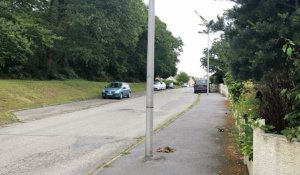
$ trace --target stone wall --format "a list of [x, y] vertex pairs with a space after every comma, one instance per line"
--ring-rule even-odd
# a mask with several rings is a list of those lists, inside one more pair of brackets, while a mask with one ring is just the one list
[[281, 135], [265, 133], [264, 131], [259, 128], [255, 128], [253, 134], [253, 174], [256, 175], [300, 175], [300, 143], [296, 141], [290, 143], [285, 137]]
[[227, 86], [223, 84], [219, 84], [219, 91], [220, 93], [228, 98], [229, 96], [229, 94]]

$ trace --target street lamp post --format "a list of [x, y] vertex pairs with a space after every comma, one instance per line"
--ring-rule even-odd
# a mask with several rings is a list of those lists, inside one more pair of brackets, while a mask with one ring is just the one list
[[204, 30], [201, 32], [198, 33], [203, 33], [207, 34], [207, 39], [208, 37], [207, 42], [207, 96], [209, 93], [209, 82], [210, 84], [209, 75], [209, 37], [210, 29], [209, 22], [203, 17], [195, 10], [195, 13], [199, 16], [203, 23], [198, 25], [203, 26], [204, 26], [208, 29], [206, 30]]
[[207, 96], [209, 93], [209, 81], [210, 83], [209, 74], [209, 34], [210, 30], [209, 32], [209, 27], [207, 27], [207, 38], [208, 36], [207, 43]]
[[148, 22], [148, 33], [147, 64], [147, 78], [146, 99], [146, 130], [145, 134], [146, 138], [145, 145], [145, 158], [147, 159], [152, 157], [153, 155], [153, 94], [154, 74], [154, 50], [155, 30], [155, 0], [149, 0]]

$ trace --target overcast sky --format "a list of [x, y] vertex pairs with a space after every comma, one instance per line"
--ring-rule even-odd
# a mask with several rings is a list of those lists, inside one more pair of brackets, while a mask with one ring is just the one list
[[[177, 66], [178, 70], [186, 72], [189, 76], [202, 77], [207, 73], [203, 69], [200, 64], [200, 59], [203, 55], [203, 49], [207, 47], [207, 35], [198, 34], [198, 31], [205, 29], [198, 25], [201, 21], [199, 17], [195, 14], [195, 10], [201, 15], [208, 20], [212, 19], [216, 19], [217, 15], [222, 15], [226, 9], [232, 8], [233, 3], [226, 0], [155, 0], [155, 8], [156, 14], [161, 20], [167, 24], [168, 29], [172, 32], [175, 37], [179, 37], [183, 40], [184, 44], [183, 51], [179, 58], [180, 62]], [[147, 5], [149, 0], [144, 0]], [[217, 37], [216, 33], [213, 37]]]

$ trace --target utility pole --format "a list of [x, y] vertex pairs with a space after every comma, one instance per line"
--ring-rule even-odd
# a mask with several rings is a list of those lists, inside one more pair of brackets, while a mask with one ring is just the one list
[[202, 21], [202, 23], [198, 25], [203, 26], [207, 28], [207, 30], [203, 30], [202, 32], [198, 32], [202, 34], [202, 33], [207, 34], [207, 95], [209, 95], [209, 82], [210, 84], [209, 75], [209, 40], [210, 26], [208, 21], [203, 17], [195, 10], [195, 12], [199, 17]]
[[209, 27], [207, 27], [207, 38], [208, 36], [207, 41], [207, 95], [209, 95], [209, 85], [210, 81], [209, 76], [209, 34], [210, 30], [209, 32]]
[[153, 94], [154, 74], [154, 55], [155, 27], [155, 0], [149, 0], [148, 21], [148, 33], [147, 64], [147, 78], [146, 99], [146, 130], [145, 134], [146, 138], [145, 145], [145, 159], [152, 158], [153, 156]]

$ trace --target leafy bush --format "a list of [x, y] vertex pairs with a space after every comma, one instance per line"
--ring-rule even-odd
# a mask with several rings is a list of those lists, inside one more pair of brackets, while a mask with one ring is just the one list
[[239, 123], [239, 131], [235, 134], [236, 142], [237, 146], [241, 153], [245, 156], [249, 156], [249, 159], [252, 160], [253, 158], [253, 131], [252, 126], [251, 124], [247, 122], [248, 123]]
[[283, 134], [287, 137], [288, 141], [290, 141], [291, 142], [293, 138], [296, 138], [299, 143], [300, 141], [300, 126], [298, 127], [288, 127], [283, 130], [282, 129], [282, 134]]
[[178, 82], [174, 82], [174, 85], [178, 86], [182, 85]]
[[171, 80], [164, 80], [164, 81], [166, 84], [173, 83], [175, 82]]
[[[236, 139], [237, 146], [240, 151], [243, 155], [248, 156], [251, 160], [253, 157], [253, 126], [255, 125], [255, 121], [259, 118], [259, 106], [260, 100], [256, 96], [253, 82], [248, 81], [246, 82], [235, 82], [228, 85], [231, 95], [231, 101], [233, 105], [235, 119], [237, 128]], [[228, 83], [228, 78], [227, 81]]]
[[230, 74], [226, 74], [225, 79], [225, 83], [228, 87], [228, 90], [230, 94], [230, 97], [233, 103], [237, 103], [239, 100], [243, 86], [242, 82], [234, 80]]
[[190, 77], [189, 77], [187, 73], [183, 72], [181, 72], [177, 75], [176, 79], [178, 82], [183, 83], [187, 83], [188, 82]]
[[261, 102], [259, 111], [262, 118], [265, 119], [267, 125], [273, 125], [275, 128], [271, 131], [278, 133], [282, 130], [287, 126], [287, 124], [285, 120], [285, 115], [291, 112], [291, 106], [292, 106], [290, 101], [285, 94], [281, 93], [282, 90], [286, 88], [287, 89], [291, 89], [291, 85], [292, 86], [290, 82], [282, 78], [276, 77], [274, 77], [272, 81], [267, 85], [262, 85], [258, 88], [262, 93], [263, 97]]
[[299, 43], [295, 44], [294, 42], [288, 39], [285, 39], [285, 43], [282, 48], [284, 53], [286, 53], [288, 61], [292, 61], [292, 65], [294, 65], [288, 69], [290, 69], [291, 83], [294, 87], [291, 89], [283, 89], [281, 93], [285, 95], [290, 102], [291, 104], [291, 110], [285, 115], [284, 119], [288, 125], [281, 133], [285, 135], [290, 142], [294, 138], [296, 138], [300, 143], [300, 47]]

